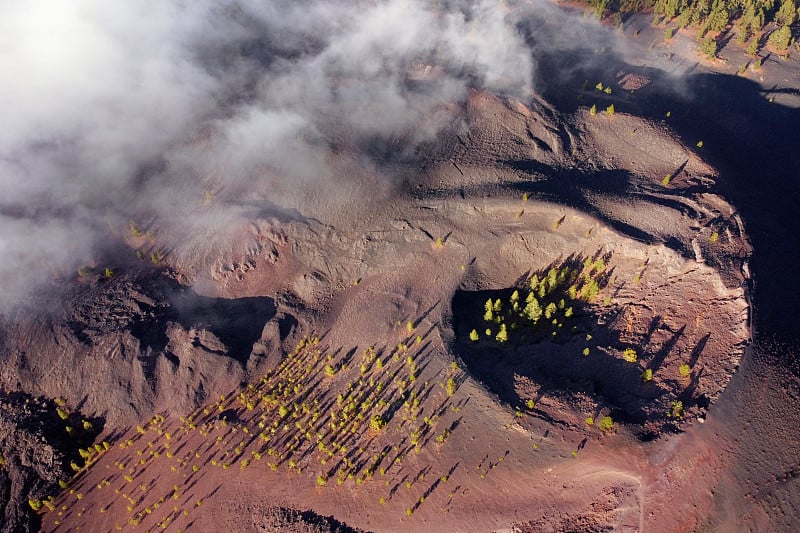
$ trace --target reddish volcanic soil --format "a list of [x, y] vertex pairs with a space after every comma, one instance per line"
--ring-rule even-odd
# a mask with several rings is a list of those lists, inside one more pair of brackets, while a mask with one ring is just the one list
[[[655, 52], [608, 77], [577, 82], [573, 92], [554, 95], [562, 112], [537, 95], [524, 102], [473, 90], [447, 129], [410, 155], [387, 156], [369, 175], [346, 148], [329, 164], [348, 179], [279, 191], [288, 205], [246, 200], [224, 190], [197, 206], [212, 219], [226, 217], [225, 231], [193, 234], [154, 222], [113, 229], [114, 245], [76, 278], [58, 281], [38, 302], [0, 319], [0, 497], [4, 530], [81, 531], [699, 531], [791, 531], [798, 515], [794, 485], [798, 479], [797, 378], [766, 356], [791, 358], [792, 350], [779, 335], [753, 335], [750, 264], [755, 253], [744, 223], [762, 240], [773, 229], [721, 194], [741, 195], [730, 176], [712, 164], [679, 106], [655, 101], [664, 82], [650, 77], [652, 66], [686, 72], [697, 63], [685, 32], [664, 44], [663, 31], [634, 16], [624, 25], [636, 57], [646, 46]], [[795, 70], [794, 60], [769, 58], [761, 72], [745, 72], [764, 87]], [[697, 68], [735, 72], [742, 53], [729, 45], [718, 60]], [[796, 91], [773, 94], [784, 105], [795, 105]], [[738, 125], [745, 117], [734, 109], [724, 119]], [[594, 89], [602, 78], [612, 94]]]
[[[526, 104], [473, 91], [452, 127], [423, 149], [417, 169], [400, 161], [391, 172], [404, 178], [399, 189], [358, 197], [345, 204], [323, 189], [295, 211], [264, 205], [260, 217], [242, 216], [225, 235], [183, 240], [162, 227], [152, 238], [132, 230], [119, 242], [117, 274], [109, 280], [92, 274], [63, 283], [58, 312], [44, 315], [34, 309], [6, 319], [4, 345], [11, 356], [0, 373], [0, 384], [9, 391], [22, 382], [30, 394], [61, 397], [69, 418], [54, 423], [81, 427], [80, 412], [96, 415], [97, 436], [87, 464], [40, 513], [44, 531], [283, 531], [597, 531], [695, 531], [712, 512], [725, 515], [736, 497], [714, 498], [715, 487], [726, 484], [726, 458], [736, 441], [714, 406], [734, 376], [751, 333], [744, 284], [750, 247], [735, 210], [722, 198], [706, 191], [716, 172], [668, 131], [631, 116], [581, 113], [567, 121], [539, 98]], [[513, 291], [541, 302], [543, 316], [535, 323], [514, 309]], [[146, 256], [155, 246], [172, 251], [161, 261], [148, 262]], [[491, 298], [503, 307], [485, 321], [485, 301]], [[363, 176], [354, 189], [368, 190], [379, 176]], [[501, 326], [508, 326], [508, 342], [497, 339]]]

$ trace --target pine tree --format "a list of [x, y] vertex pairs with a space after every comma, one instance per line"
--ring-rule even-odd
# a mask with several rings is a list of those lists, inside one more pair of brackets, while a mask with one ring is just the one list
[[700, 49], [704, 54], [710, 58], [714, 58], [716, 56], [718, 49], [718, 45], [716, 40], [710, 37], [706, 37], [700, 44]]
[[798, 12], [795, 4], [795, 0], [782, 0], [779, 8], [774, 17], [774, 20], [778, 23], [784, 26], [788, 26], [794, 23], [797, 19]]
[[759, 48], [758, 36], [754, 35], [746, 49], [746, 53], [751, 56], [755, 56], [758, 52]]
[[774, 46], [777, 50], [782, 51], [786, 50], [792, 42], [792, 34], [789, 26], [782, 26], [781, 28], [771, 33], [768, 39], [769, 43]]
[[532, 298], [523, 310], [523, 314], [533, 323], [537, 323], [540, 318], [542, 314], [542, 310], [538, 302], [535, 298]]
[[507, 342], [508, 338], [507, 331], [505, 324], [501, 324], [500, 329], [496, 337], [496, 340], [501, 343]]
[[716, 0], [706, 21], [706, 28], [712, 31], [719, 32], [723, 31], [728, 24], [730, 19], [730, 14], [723, 0]]

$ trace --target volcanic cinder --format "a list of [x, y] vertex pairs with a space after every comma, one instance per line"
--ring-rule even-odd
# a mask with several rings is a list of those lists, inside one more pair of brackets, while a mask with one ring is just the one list
[[[720, 171], [664, 121], [633, 112], [661, 89], [651, 69], [628, 64], [598, 89], [593, 81], [572, 88], [582, 104], [568, 113], [535, 93], [513, 94], [470, 86], [459, 99], [428, 108], [437, 125], [419, 136], [403, 132], [389, 140], [336, 130], [341, 117], [329, 115], [318, 122], [320, 139], [301, 139], [303, 153], [320, 142], [319, 165], [348, 179], [288, 183], [275, 176], [288, 170], [263, 162], [258, 171], [280, 203], [249, 190], [250, 180], [205, 190], [190, 201], [197, 219], [181, 222], [136, 203], [132, 220], [109, 216], [108, 235], [74, 275], [60, 276], [0, 317], [0, 501], [4, 502], [3, 529], [55, 531], [682, 531], [732, 528], [743, 519], [734, 502], [748, 500], [748, 523], [758, 530], [772, 524], [756, 495], [737, 481], [737, 427], [746, 403], [779, 406], [786, 388], [758, 393], [747, 387], [762, 374], [741, 372], [753, 334], [750, 265], [754, 252], [740, 212], [717, 188]], [[416, 62], [404, 74], [404, 81], [423, 95], [448, 75], [440, 64]], [[200, 130], [183, 141], [181, 154], [214, 154], [214, 133]], [[171, 158], [155, 171], [170, 175], [199, 169]]]

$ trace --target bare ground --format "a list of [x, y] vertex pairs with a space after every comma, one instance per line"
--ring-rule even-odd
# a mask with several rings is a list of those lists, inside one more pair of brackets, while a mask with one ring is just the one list
[[[400, 159], [388, 167], [400, 189], [336, 205], [333, 194], [315, 193], [303, 212], [260, 204], [261, 216], [242, 215], [227, 234], [180, 239], [164, 227], [152, 238], [128, 231], [115, 254], [120, 267], [111, 279], [98, 274], [64, 282], [59, 313], [44, 315], [34, 309], [7, 320], [4, 344], [12, 356], [0, 375], [6, 389], [21, 383], [104, 418], [109, 451], [100, 451], [42, 517], [44, 531], [112, 531], [121, 528], [265, 531], [277, 529], [337, 530], [327, 516], [359, 529], [387, 531], [601, 530], [693, 529], [715, 506], [708, 492], [725, 474], [720, 458], [709, 446], [728, 447], [726, 432], [700, 439], [716, 425], [713, 404], [729, 383], [751, 334], [744, 288], [750, 247], [734, 211], [722, 198], [706, 191], [716, 173], [666, 130], [625, 115], [577, 115], [568, 122], [539, 98], [525, 104], [475, 91], [451, 128], [423, 150], [416, 163]], [[606, 274], [598, 296], [574, 301], [579, 316], [559, 318], [567, 333], [503, 345], [488, 338], [473, 345], [463, 324], [481, 320], [482, 302], [473, 308], [462, 295], [479, 292], [499, 294], [571, 257], [602, 257]], [[161, 261], [136, 258], [157, 245], [171, 252]], [[585, 421], [609, 415], [615, 421], [609, 432]], [[627, 346], [638, 352], [634, 364], [620, 357]], [[385, 426], [369, 428], [374, 415], [381, 416]], [[669, 171], [676, 177], [668, 187], [660, 182]], [[652, 381], [641, 380], [646, 367], [654, 371]]]

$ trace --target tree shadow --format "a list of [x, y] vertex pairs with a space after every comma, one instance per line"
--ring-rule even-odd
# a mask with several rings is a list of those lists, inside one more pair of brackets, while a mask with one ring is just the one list
[[[629, 113], [671, 128], [691, 147], [703, 139], [703, 148], [693, 148], [706, 161], [719, 171], [719, 177], [706, 188], [730, 200], [745, 221], [748, 236], [754, 247], [751, 269], [759, 285], [752, 295], [759, 312], [755, 317], [757, 329], [775, 334], [795, 347], [800, 345], [796, 327], [800, 314], [800, 307], [785, 297], [785, 288], [793, 285], [797, 272], [792, 258], [800, 257], [800, 217], [796, 216], [797, 201], [800, 196], [800, 160], [797, 156], [796, 129], [800, 119], [800, 109], [777, 103], [772, 97], [799, 94], [798, 82], [788, 73], [776, 86], [765, 88], [744, 76], [708, 72], [701, 66], [687, 69], [672, 59], [633, 64], [622, 54], [639, 45], [626, 41], [621, 48], [613, 44], [617, 38], [610, 32], [586, 29], [596, 34], [587, 39], [576, 39], [567, 46], [554, 47], [561, 26], [543, 18], [532, 17], [519, 25], [537, 65], [537, 75], [533, 83], [545, 99], [561, 112], [572, 113], [588, 103], [576, 98], [586, 80], [602, 80], [607, 85], [624, 73], [640, 74], [652, 81], [616, 106], [618, 112]], [[608, 189], [607, 178], [581, 184], [587, 190]], [[800, 373], [800, 361], [784, 355], [783, 363]], [[586, 208], [578, 193], [569, 192], [564, 199], [577, 201], [575, 207]], [[764, 70], [773, 67], [781, 72], [793, 67], [789, 64], [766, 65], [770, 58], [765, 58]], [[684, 73], [680, 75], [647, 65], [661, 63]], [[635, 53], [652, 57], [659, 53], [641, 51]], [[548, 173], [553, 169], [539, 168], [537, 172]], [[621, 194], [637, 194], [627, 189]]]
[[[620, 355], [624, 348], [634, 348], [642, 362], [648, 360], [643, 344], [632, 346], [622, 339], [623, 331], [599, 327], [598, 318], [609, 311], [583, 299], [587, 295], [586, 288], [594, 281], [601, 291], [608, 283], [610, 269], [604, 266], [606, 260], [595, 254], [595, 258], [573, 255], [531, 275], [526, 287], [531, 287], [535, 281], [564, 280], [551, 291], [542, 293], [519, 286], [496, 290], [457, 291], [452, 302], [455, 338], [453, 349], [462, 358], [470, 372], [503, 401], [520, 409], [527, 399], [520, 396], [519, 383], [533, 382], [538, 387], [537, 400], [543, 396], [555, 398], [568, 406], [583, 404], [581, 397], [588, 396], [612, 410], [615, 419], [633, 424], [661, 427], [664, 416], [663, 401], [668, 395], [674, 397], [678, 393], [667, 384], [642, 379], [643, 367], [641, 363], [625, 361]], [[550, 308], [551, 315], [542, 315], [535, 324], [519, 306], [504, 312], [502, 308], [512, 305], [515, 292], [520, 303], [534, 293], [542, 309]], [[501, 315], [509, 338], [504, 341], [495, 336], [499, 324], [497, 315]], [[532, 414], [559, 423], [537, 407]], [[486, 308], [499, 301], [499, 311], [489, 316]], [[482, 328], [492, 329], [492, 335], [481, 333], [475, 341], [475, 333]], [[666, 352], [655, 356], [665, 358]]]

